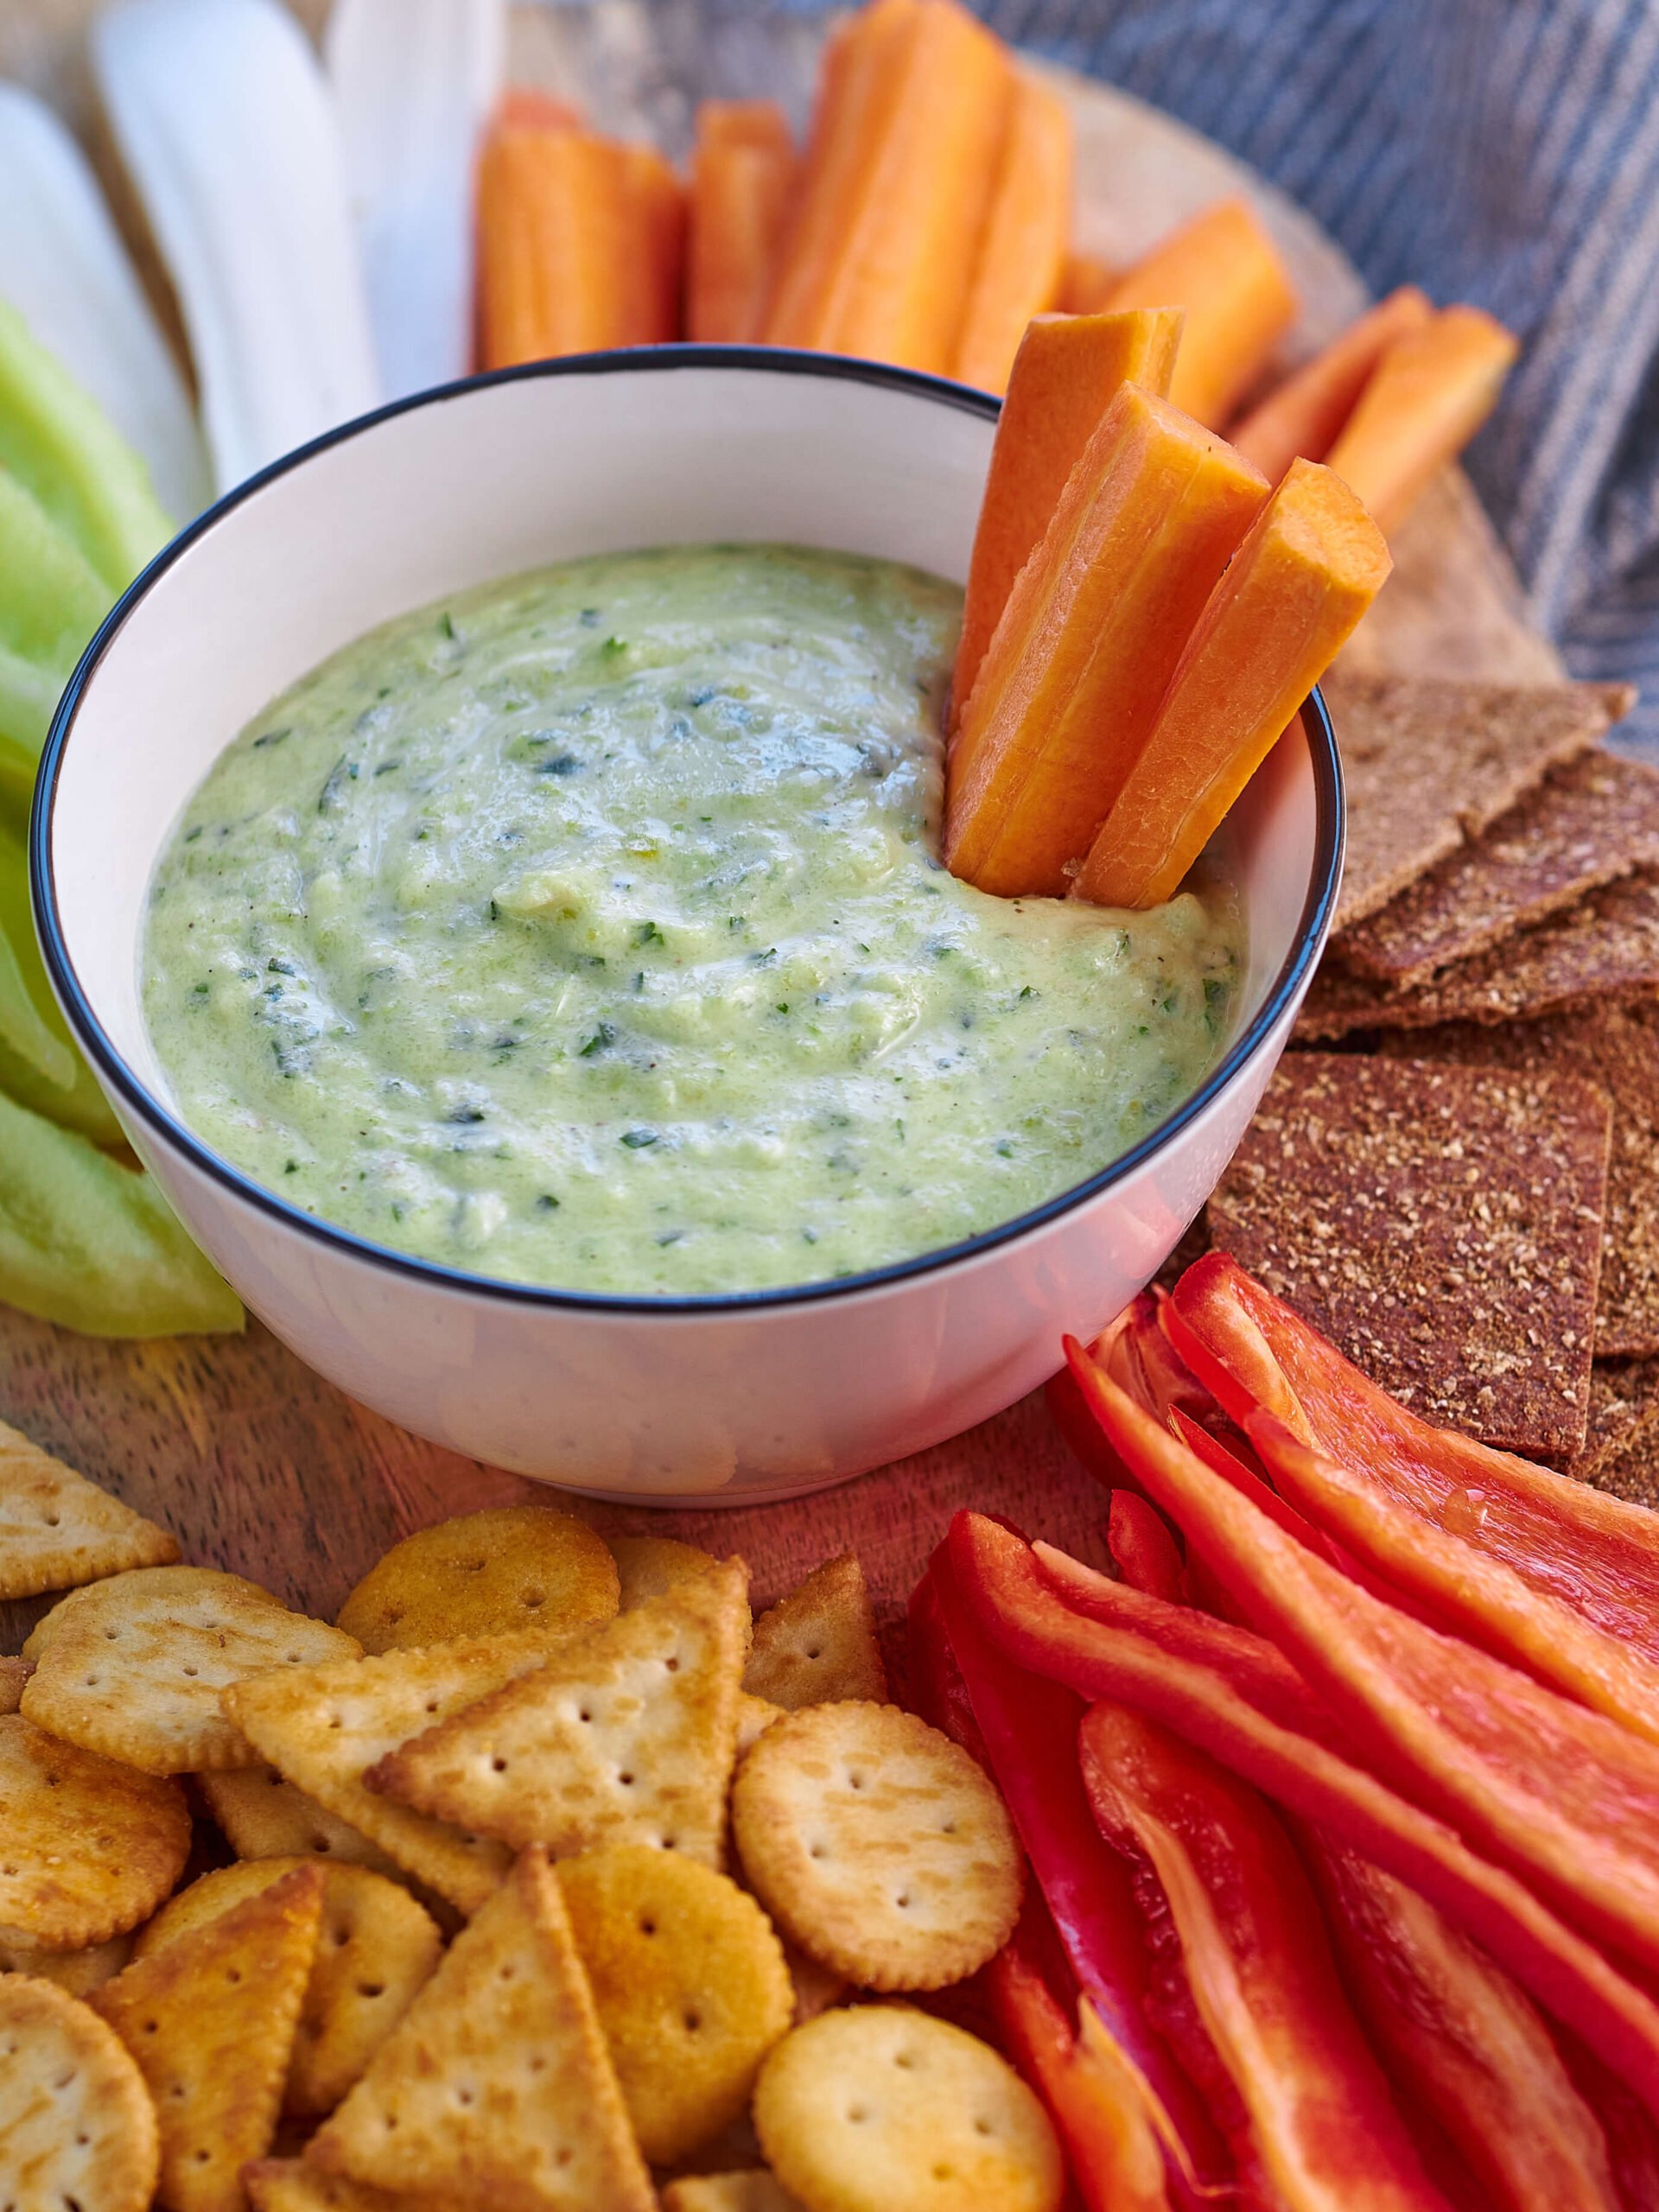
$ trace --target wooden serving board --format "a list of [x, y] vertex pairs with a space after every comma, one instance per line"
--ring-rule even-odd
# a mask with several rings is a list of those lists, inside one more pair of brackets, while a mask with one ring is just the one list
[[[177, 1532], [188, 1558], [248, 1573], [304, 1610], [328, 1617], [365, 1567], [397, 1536], [447, 1514], [538, 1495], [537, 1485], [424, 1443], [355, 1404], [307, 1370], [257, 1323], [241, 1338], [113, 1344], [83, 1338], [0, 1307], [0, 1415]], [[856, 1547], [888, 1629], [953, 1510], [968, 1503], [1001, 1513], [1086, 1556], [1101, 1554], [1104, 1498], [1059, 1443], [1038, 1395], [950, 1443], [833, 1491], [785, 1504], [690, 1512], [577, 1504], [606, 1533], [657, 1530], [747, 1557], [764, 1603], [830, 1553]], [[652, 135], [677, 154], [686, 146], [695, 99], [707, 93], [778, 95], [802, 118], [810, 100], [819, 29], [797, 18], [757, 13], [708, 20], [698, 0], [601, 0], [594, 6], [520, 7], [514, 16], [513, 75], [579, 98], [605, 128]], [[1249, 191], [1282, 243], [1305, 298], [1291, 353], [1303, 355], [1338, 329], [1363, 301], [1358, 278], [1309, 218], [1212, 145], [1127, 94], [1052, 71], [1075, 110], [1078, 136], [1078, 238], [1091, 249], [1125, 262], [1172, 224], [1228, 192]], [[1351, 652], [1370, 665], [1522, 682], [1559, 676], [1556, 655], [1527, 625], [1520, 588], [1466, 482], [1454, 473], [1427, 498], [1396, 543], [1396, 573]], [[0, 10], [0, 72], [42, 89], [96, 139], [80, 42], [97, 0], [9, 0]], [[48, 1601], [0, 1608], [0, 1651], [11, 1650]], [[314, 30], [327, 0], [296, 0]]]

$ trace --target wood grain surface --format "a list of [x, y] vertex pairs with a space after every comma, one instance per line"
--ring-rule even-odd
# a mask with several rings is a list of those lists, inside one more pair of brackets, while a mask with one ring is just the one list
[[[293, 1604], [328, 1617], [362, 1571], [400, 1534], [457, 1510], [537, 1495], [537, 1485], [427, 1445], [356, 1405], [313, 1374], [256, 1323], [243, 1338], [112, 1344], [79, 1338], [0, 1307], [0, 1415], [179, 1534], [188, 1558], [248, 1573]], [[1104, 1498], [1059, 1443], [1038, 1395], [950, 1443], [842, 1487], [786, 1504], [690, 1513], [577, 1504], [605, 1532], [659, 1530], [747, 1558], [758, 1600], [767, 1601], [823, 1558], [849, 1545], [859, 1550], [889, 1633], [918, 1571], [955, 1507], [979, 1504], [1088, 1556], [1099, 1556]], [[513, 74], [582, 98], [605, 127], [647, 133], [681, 151], [699, 95], [776, 93], [804, 115], [817, 44], [817, 27], [762, 11], [709, 21], [695, 0], [599, 0], [597, 6], [519, 7], [514, 16]], [[1172, 223], [1229, 191], [1248, 189], [1281, 241], [1305, 296], [1293, 358], [1323, 342], [1363, 300], [1357, 278], [1309, 219], [1214, 147], [1122, 92], [1052, 71], [1074, 107], [1079, 134], [1077, 232], [1091, 248], [1126, 260]], [[1557, 657], [1528, 626], [1520, 588], [1466, 483], [1454, 472], [1430, 495], [1397, 543], [1395, 575], [1351, 651], [1369, 665], [1526, 682], [1559, 674]], [[80, 43], [97, 0], [6, 0], [0, 7], [0, 73], [35, 85], [76, 121], [105, 164]], [[12, 1650], [48, 1600], [0, 1608], [0, 1651]], [[303, 0], [297, 10], [315, 31], [323, 0]]]

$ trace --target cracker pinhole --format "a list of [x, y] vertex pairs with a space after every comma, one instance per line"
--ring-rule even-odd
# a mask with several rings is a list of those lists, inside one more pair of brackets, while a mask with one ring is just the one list
[[171, 1562], [178, 1558], [178, 1544], [169, 1534], [80, 1475], [7, 1424], [0, 1421], [0, 1600], [86, 1586], [117, 1572]]

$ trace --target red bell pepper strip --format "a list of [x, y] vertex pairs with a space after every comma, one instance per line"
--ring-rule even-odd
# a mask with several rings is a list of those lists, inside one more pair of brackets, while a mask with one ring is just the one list
[[1620, 2212], [1605, 2135], [1592, 2111], [1573, 2082], [1542, 2019], [1517, 1986], [1428, 1901], [1319, 1829], [1304, 1827], [1299, 1840], [1325, 1911], [1348, 1993], [1399, 2089], [1433, 2114], [1502, 2212]]
[[1073, 2183], [1089, 2212], [1171, 2212], [1165, 2154], [1147, 2116], [1146, 2092], [1085, 2000], [1079, 2004], [1041, 1898], [1029, 1894], [1013, 1938], [983, 1970], [983, 1980], [1007, 2054], [1047, 2106], [1064, 2145]]
[[[1141, 1920], [1124, 1864], [1102, 1840], [1085, 1801], [1077, 1769], [1077, 1738], [1084, 1702], [1055, 1682], [1012, 1666], [962, 1603], [948, 1556], [941, 1547], [923, 1580], [932, 1586], [932, 1600], [911, 1608], [912, 1643], [940, 1624], [970, 1699], [982, 1762], [999, 1786], [1024, 1846], [1079, 1993], [1094, 2008], [1101, 2030], [1122, 2055], [1124, 2070], [1141, 2085], [1160, 2140], [1169, 2147], [1178, 2187], [1192, 2192], [1228, 2178], [1227, 2155], [1199, 2101], [1146, 2013], [1149, 1966]], [[928, 1661], [918, 1671], [937, 1681], [940, 1665]]]
[[[1370, 1471], [1306, 1445], [1279, 1421], [1260, 1413], [1249, 1415], [1245, 1428], [1280, 1488], [1349, 1558], [1402, 1592], [1422, 1601], [1448, 1628], [1547, 1684], [1659, 1745], [1659, 1667], [1478, 1545], [1405, 1506]], [[1363, 1571], [1355, 1578], [1379, 1588]]]
[[960, 1745], [989, 1774], [991, 1758], [974, 1712], [967, 1684], [948, 1635], [939, 1592], [949, 1573], [948, 1561], [941, 1560], [924, 1573], [912, 1593], [907, 1611], [908, 1700], [918, 1716]]
[[1276, 1415], [1295, 1436], [1340, 1463], [1366, 1471], [1396, 1502], [1501, 1560], [1535, 1589], [1551, 1594], [1618, 1642], [1659, 1664], [1659, 1516], [1453, 1432], [1437, 1428], [1390, 1399], [1305, 1321], [1224, 1255], [1210, 1255], [1187, 1270], [1160, 1319], [1183, 1359], [1240, 1426], [1257, 1409]]
[[1277, 1643], [1395, 1787], [1448, 1819], [1479, 1850], [1518, 1871], [1571, 1922], [1649, 1969], [1659, 1968], [1659, 1749], [1597, 1713], [1573, 1704], [1490, 1655], [1414, 1620], [1314, 1557], [1095, 1369], [1079, 1377], [1110, 1440], [1257, 1628]]
[[1293, 1844], [1277, 1817], [1255, 1791], [1160, 1726], [1113, 1703], [1091, 1707], [1080, 1733], [1084, 1782], [1103, 1834], [1149, 1875], [1174, 1933], [1197, 2012], [1243, 2104], [1255, 2162], [1286, 2212], [1452, 2212], [1427, 2175], [1338, 1979], [1319, 1908]]
[[1135, 1492], [1116, 1489], [1111, 1493], [1108, 1527], [1108, 1548], [1126, 1583], [1171, 1603], [1182, 1604], [1186, 1599], [1185, 1577], [1180, 1555], [1165, 1522], [1144, 1497]]
[[1164, 1723], [1287, 1808], [1325, 1828], [1431, 1899], [1486, 1948], [1553, 2017], [1573, 2029], [1659, 2114], [1659, 2005], [1510, 1872], [1475, 1854], [1455, 1831], [1327, 1745], [1266, 1713], [1227, 1675], [1142, 1633], [1084, 1618], [1069, 1606], [1027, 1542], [983, 1516], [959, 1512], [951, 1527], [949, 1552], [962, 1605], [1017, 1666], [1046, 1675], [1090, 1699], [1111, 1698]]

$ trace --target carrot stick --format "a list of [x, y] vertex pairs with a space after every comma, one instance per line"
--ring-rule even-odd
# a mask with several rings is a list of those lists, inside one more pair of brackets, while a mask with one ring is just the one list
[[1104, 304], [1116, 309], [1165, 304], [1185, 307], [1186, 324], [1170, 394], [1173, 403], [1211, 427], [1224, 423], [1260, 375], [1298, 309], [1298, 298], [1278, 251], [1244, 200], [1236, 199], [1217, 204], [1164, 239], [1117, 280]]
[[1072, 896], [1109, 906], [1144, 909], [1172, 898], [1201, 849], [1379, 591], [1392, 565], [1381, 531], [1347, 485], [1329, 468], [1298, 459], [1294, 462], [1197, 620], [1142, 748], [1072, 887]]
[[1061, 278], [1071, 216], [1074, 137], [1070, 109], [1045, 86], [1023, 76], [1016, 79], [971, 286], [957, 339], [950, 373], [958, 380], [1001, 394], [1004, 390], [1027, 321], [1053, 306]]
[[666, 342], [681, 336], [687, 213], [685, 189], [672, 168], [658, 150], [650, 145], [632, 144], [619, 148], [624, 232], [621, 333], [616, 342], [626, 345]]
[[687, 334], [695, 340], [747, 343], [759, 333], [796, 170], [792, 141], [783, 109], [774, 101], [705, 101], [698, 107], [690, 200], [687, 297]]
[[1065, 486], [1041, 544], [1018, 575], [965, 709], [948, 776], [944, 857], [954, 874], [999, 895], [1061, 895], [1134, 765], [1195, 621], [1268, 494], [1266, 481], [1219, 439], [1159, 397], [1124, 384], [1107, 410]]
[[812, 344], [823, 296], [848, 215], [867, 179], [869, 149], [889, 118], [900, 53], [923, 11], [924, 0], [873, 0], [873, 3], [833, 27], [823, 50], [814, 117], [803, 169], [762, 333], [769, 342], [791, 346]]
[[1179, 339], [1181, 317], [1176, 309], [1156, 309], [1093, 316], [1044, 316], [1033, 319], [1019, 347], [1000, 418], [976, 528], [952, 684], [952, 727], [959, 721], [987, 647], [1017, 575], [1044, 534], [1071, 473], [1121, 383], [1132, 382], [1160, 397], [1166, 393]]
[[1058, 312], [1068, 315], [1087, 315], [1102, 310], [1119, 274], [1104, 259], [1089, 253], [1074, 251], [1066, 255], [1055, 304]]
[[1425, 327], [1398, 339], [1383, 356], [1326, 460], [1367, 505], [1385, 532], [1398, 528], [1433, 474], [1460, 451], [1490, 414], [1519, 347], [1516, 339], [1492, 317], [1471, 306], [1452, 306], [1440, 312]]
[[949, 368], [958, 321], [985, 215], [1014, 77], [1005, 48], [955, 0], [879, 0], [838, 53], [826, 87], [825, 136], [810, 157], [804, 214], [785, 249], [779, 289], [765, 329], [766, 339], [944, 372]]
[[1294, 458], [1324, 461], [1380, 359], [1397, 339], [1427, 324], [1434, 310], [1421, 290], [1405, 285], [1370, 308], [1264, 399], [1231, 434], [1231, 443], [1276, 484]]

